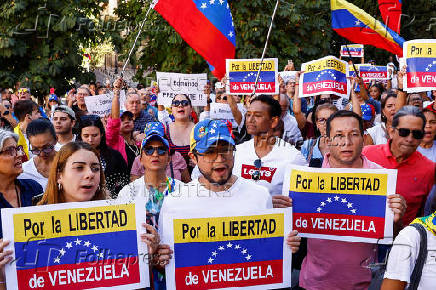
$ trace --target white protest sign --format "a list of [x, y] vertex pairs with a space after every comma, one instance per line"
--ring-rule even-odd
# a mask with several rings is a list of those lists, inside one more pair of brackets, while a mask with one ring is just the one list
[[284, 80], [285, 84], [289, 82], [289, 81], [294, 82], [295, 82], [295, 77], [297, 72], [295, 71], [281, 71], [283, 72], [279, 72], [279, 76]]
[[[227, 120], [231, 122], [233, 127], [234, 128], [238, 127], [238, 125], [235, 120], [230, 107], [228, 104], [220, 103], [211, 103], [210, 106], [210, 118], [216, 120]], [[236, 105], [238, 106], [238, 110], [243, 114], [244, 110], [244, 108], [243, 104], [239, 103]], [[230, 97], [232, 96], [227, 96]]]
[[158, 104], [166, 107], [170, 107], [173, 98], [178, 94], [184, 94], [188, 96], [191, 100], [193, 106], [207, 106], [207, 96], [204, 92], [204, 89], [207, 83], [207, 74], [187, 74], [164, 72], [156, 72], [159, 89], [158, 98]]
[[109, 114], [110, 114], [111, 110], [112, 104], [113, 93], [110, 93], [106, 94], [91, 96], [87, 96], [84, 98], [87, 109], [88, 112], [93, 115], [97, 115], [101, 117], [103, 117]]

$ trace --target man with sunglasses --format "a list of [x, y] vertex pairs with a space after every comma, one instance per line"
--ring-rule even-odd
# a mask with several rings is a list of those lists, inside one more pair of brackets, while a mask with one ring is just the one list
[[[207, 119], [198, 123], [193, 129], [191, 134], [190, 157], [198, 167], [202, 175], [197, 179], [178, 188], [165, 199], [161, 211], [161, 218], [168, 214], [184, 212], [191, 212], [208, 214], [216, 208], [227, 211], [231, 214], [247, 211], [260, 210], [272, 207], [271, 197], [267, 189], [263, 187], [232, 174], [234, 160], [235, 144], [231, 130], [231, 124], [221, 120], [213, 120]], [[159, 263], [164, 266], [170, 261], [172, 252], [168, 245], [160, 245], [158, 252]], [[294, 253], [298, 250], [300, 239], [296, 231], [292, 231], [287, 238], [287, 243]], [[159, 228], [162, 237], [163, 228]]]
[[57, 140], [55, 130], [50, 121], [41, 118], [33, 121], [26, 127], [26, 134], [29, 140], [31, 147], [30, 152], [32, 153], [33, 157], [22, 165], [23, 169], [23, 173], [17, 178], [22, 179], [31, 179], [39, 183], [45, 191], [47, 185], [50, 168], [56, 154], [55, 147]]
[[435, 163], [429, 160], [416, 150], [424, 137], [424, 129], [426, 122], [425, 116], [420, 109], [414, 106], [404, 106], [393, 116], [392, 127], [388, 128], [388, 132], [390, 139], [387, 144], [375, 145], [365, 147], [363, 153], [368, 159], [388, 169], [397, 169], [398, 173], [396, 189], [397, 193], [403, 196], [407, 202], [407, 209], [403, 218], [403, 225], [406, 226], [417, 216], [422, 216], [422, 211], [428, 195], [434, 183], [435, 173]]
[[292, 164], [306, 166], [308, 165], [306, 160], [300, 152], [293, 146], [281, 139], [274, 136], [274, 129], [278, 125], [281, 114], [281, 108], [279, 102], [270, 96], [262, 95], [253, 98], [246, 113], [246, 123], [247, 133], [253, 136], [254, 138], [237, 146], [237, 152], [235, 158], [234, 174], [248, 180], [253, 183], [267, 188], [273, 197], [273, 203], [275, 207], [280, 206], [291, 206], [290, 202], [282, 200], [285, 198], [282, 194], [283, 181], [287, 166]]

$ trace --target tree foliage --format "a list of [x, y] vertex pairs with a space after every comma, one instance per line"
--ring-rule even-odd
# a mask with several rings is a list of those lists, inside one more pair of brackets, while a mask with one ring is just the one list
[[[350, 42], [335, 33], [331, 28], [330, 0], [281, 0], [271, 36], [266, 57], [279, 57], [280, 67], [284, 66], [289, 58], [294, 60], [297, 68], [304, 62], [325, 56], [329, 54], [338, 55], [340, 45]], [[201, 56], [191, 49], [158, 13], [153, 11], [149, 16], [142, 34], [140, 51], [131, 59], [131, 63], [140, 67], [136, 78], [142, 79], [143, 71], [152, 68], [164, 71], [197, 72], [208, 72], [208, 66]], [[229, 0], [234, 21], [237, 38], [236, 58], [259, 58], [262, 53], [273, 9], [276, 1], [272, 0], [257, 0], [243, 1]], [[436, 28], [436, 13], [434, 9], [427, 9], [429, 4], [426, 0], [403, 1], [402, 35], [406, 40], [421, 38], [435, 38]], [[139, 24], [144, 18], [149, 2], [145, 1], [131, 0], [122, 4], [116, 12], [121, 20]], [[139, 26], [131, 25], [131, 29], [126, 38], [114, 38], [117, 48], [125, 59], [136, 35]], [[353, 3], [381, 21], [377, 0], [349, 0]], [[386, 63], [389, 53], [366, 45], [366, 58], [376, 59], [380, 64]]]
[[83, 56], [83, 47], [89, 47], [94, 43], [101, 42], [104, 34], [95, 24], [102, 10], [102, 5], [106, 0], [91, 1], [83, 0], [70, 1], [66, 0], [47, 1], [41, 0], [17, 0], [13, 1], [4, 1], [0, 6], [1, 13], [0, 18], [0, 87], [13, 87], [18, 81], [23, 86], [31, 87], [33, 94], [40, 96], [48, 93], [50, 87], [56, 87], [58, 93], [66, 90], [68, 86], [68, 81], [74, 78], [78, 80], [89, 80], [89, 76], [84, 72], [80, 66]]

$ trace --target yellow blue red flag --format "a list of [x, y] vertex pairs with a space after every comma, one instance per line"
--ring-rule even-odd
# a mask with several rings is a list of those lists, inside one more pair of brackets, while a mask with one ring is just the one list
[[340, 35], [355, 43], [361, 43], [367, 45], [371, 45], [388, 51], [401, 57], [403, 54], [402, 47], [405, 40], [394, 31], [358, 7], [344, 0], [331, 0], [332, 28]]

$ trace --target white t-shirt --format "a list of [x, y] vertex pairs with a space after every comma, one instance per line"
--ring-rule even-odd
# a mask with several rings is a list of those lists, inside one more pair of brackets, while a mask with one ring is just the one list
[[423, 155], [429, 159], [434, 162], [436, 162], [436, 141], [434, 141], [434, 143], [432, 147], [430, 148], [423, 148], [420, 146], [418, 146], [417, 151], [421, 153]]
[[[167, 196], [164, 200], [161, 210], [160, 219], [166, 214], [173, 214], [182, 212], [187, 213], [194, 213], [202, 212], [207, 213], [212, 211], [216, 208], [234, 213], [239, 212], [257, 210], [262, 210], [268, 208], [272, 208], [272, 200], [268, 190], [263, 187], [257, 185], [240, 178], [238, 178], [235, 182], [227, 191], [217, 192], [211, 191], [207, 189], [196, 179], [189, 183], [178, 186], [175, 191]], [[159, 225], [164, 224], [159, 220]]]
[[288, 142], [292, 144], [296, 144], [297, 141], [303, 140], [300, 129], [298, 128], [298, 124], [295, 117], [293, 116], [288, 112], [283, 118], [284, 126], [284, 132], [283, 139]]
[[301, 153], [293, 146], [278, 137], [274, 146], [271, 152], [261, 159], [260, 181], [252, 180], [252, 173], [257, 170], [254, 165], [255, 160], [259, 159], [255, 151], [254, 142], [254, 138], [236, 146], [236, 151], [233, 172], [235, 175], [249, 180], [253, 183], [266, 187], [271, 195], [282, 195], [282, 189], [284, 177], [286, 171], [286, 167], [291, 164], [304, 166], [308, 166], [307, 161]]
[[[420, 234], [416, 229], [410, 226], [406, 226], [395, 239], [393, 246], [390, 252], [386, 271], [384, 277], [393, 280], [397, 280], [409, 283], [410, 281], [410, 277], [414, 268], [419, 251], [420, 243]], [[427, 246], [428, 252], [426, 261], [424, 265], [420, 282], [418, 289], [422, 290], [435, 289], [436, 281], [436, 258], [435, 254], [436, 246], [436, 236], [427, 230]]]
[[373, 141], [374, 145], [386, 144], [388, 140], [386, 135], [385, 128], [385, 124], [383, 123], [377, 123], [376, 125], [366, 130], [366, 133], [370, 135]]
[[[62, 144], [61, 145], [58, 141], [55, 145], [55, 151], [59, 151], [63, 146], [67, 144], [68, 143]], [[71, 141], [69, 142], [75, 142], [76, 140], [76, 136], [77, 135], [73, 134], [73, 137]]]
[[[145, 184], [145, 182], [144, 177], [141, 177], [123, 187], [119, 193], [117, 199], [123, 199], [127, 200], [132, 201], [138, 197], [142, 197], [146, 200], [150, 199], [149, 198], [149, 192]], [[173, 179], [175, 188], [176, 189], [185, 184], [177, 179]]]
[[38, 172], [34, 162], [34, 157], [31, 158], [31, 159], [26, 162], [22, 164], [23, 172], [18, 177], [18, 179], [31, 179], [39, 183], [42, 187], [45, 192], [47, 186], [48, 180], [49, 179], [45, 177]]

